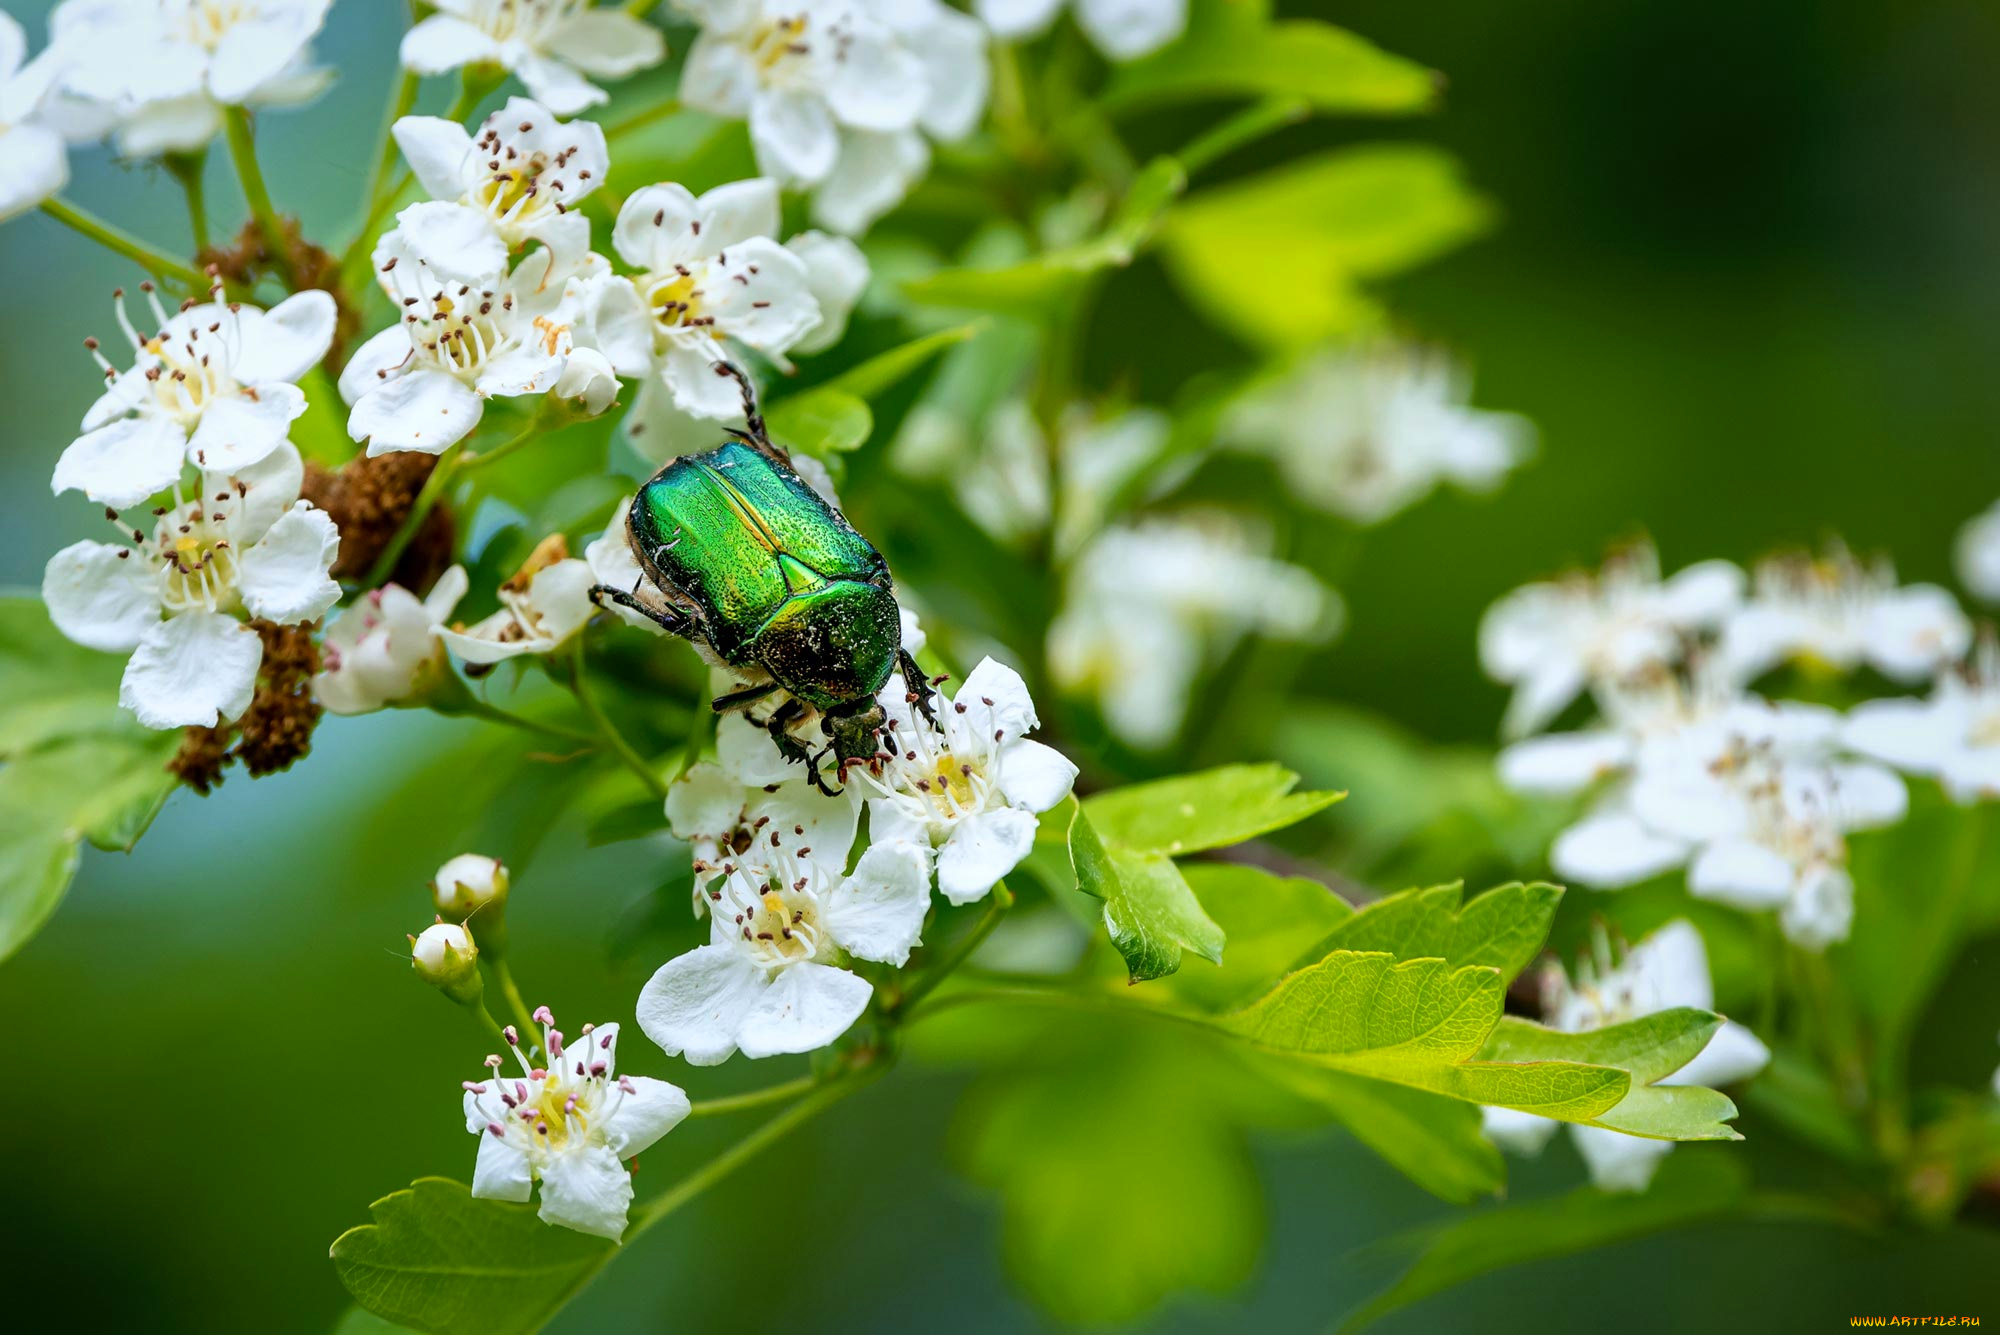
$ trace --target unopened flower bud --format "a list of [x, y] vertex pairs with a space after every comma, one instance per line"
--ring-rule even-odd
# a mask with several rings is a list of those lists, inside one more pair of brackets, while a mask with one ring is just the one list
[[479, 1001], [483, 987], [477, 964], [478, 949], [466, 928], [459, 924], [440, 921], [411, 939], [413, 968], [421, 978], [461, 1004], [472, 1005]]
[[452, 858], [439, 869], [432, 883], [433, 896], [437, 911], [447, 921], [472, 924], [478, 930], [482, 947], [497, 959], [505, 949], [504, 909], [510, 882], [506, 867], [496, 859], [475, 853], [465, 853]]

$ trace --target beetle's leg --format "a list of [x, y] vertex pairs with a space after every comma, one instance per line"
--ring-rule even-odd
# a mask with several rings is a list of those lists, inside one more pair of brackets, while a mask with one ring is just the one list
[[691, 619], [661, 610], [639, 599], [635, 594], [607, 585], [596, 585], [589, 590], [589, 597], [596, 606], [604, 608], [611, 604], [633, 611], [649, 619], [671, 634], [689, 639], [695, 627]]
[[938, 723], [933, 704], [935, 689], [907, 649], [899, 649], [898, 654], [899, 665], [908, 693], [907, 697], [927, 723], [936, 728]]
[[744, 708], [767, 696], [778, 688], [775, 682], [749, 687], [716, 697], [712, 702], [712, 709], [718, 714]]
[[805, 764], [809, 781], [821, 794], [838, 797], [840, 790], [829, 787], [818, 769], [819, 754], [790, 735], [788, 728], [804, 712], [797, 699], [787, 699], [766, 721], [764, 725], [785, 760]]
[[716, 374], [735, 379], [741, 393], [746, 420], [748, 443], [765, 455], [789, 466], [789, 456], [769, 438], [764, 420], [759, 410], [751, 381], [743, 370], [729, 361], [721, 360], [712, 364]]

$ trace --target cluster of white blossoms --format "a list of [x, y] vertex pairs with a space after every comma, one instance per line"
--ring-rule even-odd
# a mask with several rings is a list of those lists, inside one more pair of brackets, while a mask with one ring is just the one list
[[[833, 1042], [864, 1014], [873, 985], [847, 966], [852, 960], [901, 967], [919, 942], [931, 904], [932, 883], [950, 904], [976, 903], [1025, 858], [1032, 848], [1040, 814], [1066, 799], [1078, 770], [1062, 754], [1027, 737], [1039, 724], [1022, 678], [989, 658], [975, 667], [952, 698], [930, 694], [935, 722], [917, 708], [900, 674], [892, 676], [878, 696], [887, 718], [875, 757], [842, 768], [843, 787], [831, 795], [816, 791], [759, 726], [740, 715], [727, 716], [717, 730], [718, 761], [694, 765], [672, 786], [666, 806], [670, 827], [695, 850], [695, 912], [710, 923], [710, 942], [664, 964], [644, 987], [637, 1006], [640, 1026], [668, 1052], [702, 1065], [719, 1063], [739, 1051], [752, 1058], [810, 1051]], [[867, 847], [854, 854], [862, 807], [868, 814]], [[905, 647], [921, 646], [921, 635], [906, 616]]]
[[1384, 342], [1324, 350], [1308, 357], [1275, 381], [1251, 390], [1226, 413], [1220, 438], [1231, 449], [1272, 457], [1291, 492], [1303, 501], [1364, 525], [1378, 524], [1419, 501], [1444, 481], [1475, 492], [1490, 492], [1534, 451], [1534, 428], [1525, 418], [1469, 406], [1469, 376], [1440, 351]]
[[[1596, 795], [1589, 813], [1559, 836], [1550, 853], [1557, 875], [1587, 886], [1614, 890], [1684, 867], [1690, 893], [1750, 911], [1775, 910], [1788, 937], [1811, 950], [1847, 937], [1854, 909], [1845, 835], [1901, 820], [1908, 805], [1905, 785], [1890, 766], [1939, 777], [1963, 798], [1994, 792], [1983, 751], [1996, 713], [1989, 649], [1967, 669], [1972, 627], [1948, 592], [1931, 585], [1898, 586], [1886, 565], [1865, 566], [1839, 547], [1822, 557], [1786, 556], [1764, 562], [1749, 577], [1725, 562], [1703, 562], [1662, 581], [1653, 549], [1639, 545], [1613, 558], [1599, 576], [1578, 575], [1517, 590], [1491, 608], [1480, 630], [1481, 657], [1489, 673], [1516, 688], [1506, 723], [1517, 740], [1499, 756], [1500, 777], [1518, 792]], [[1749, 686], [1783, 662], [1820, 672], [1870, 667], [1896, 682], [1939, 680], [1931, 701], [1875, 701], [1844, 715], [1828, 706], [1762, 699]], [[1597, 706], [1597, 721], [1575, 730], [1522, 737], [1543, 728], [1587, 690]]]
[[1130, 744], [1151, 749], [1171, 744], [1180, 726], [1195, 682], [1204, 668], [1222, 657], [1247, 633], [1309, 642], [1338, 632], [1344, 613], [1337, 594], [1306, 569], [1268, 556], [1269, 538], [1235, 516], [1220, 512], [1191, 512], [1104, 529], [1071, 565], [1063, 606], [1048, 630], [1047, 652], [1051, 673], [1066, 690], [1093, 693], [1107, 724]]
[[680, 95], [686, 106], [747, 122], [760, 171], [790, 188], [812, 190], [815, 220], [839, 232], [858, 234], [896, 205], [929, 167], [930, 141], [957, 142], [977, 128], [988, 92], [987, 34], [980, 22], [935, 0], [674, 0], [675, 8], [700, 27], [683, 72]]
[[[1700, 933], [1684, 919], [1667, 923], [1617, 959], [1608, 938], [1601, 931], [1593, 941], [1594, 957], [1581, 963], [1573, 977], [1554, 961], [1546, 965], [1539, 979], [1543, 1022], [1561, 1032], [1586, 1032], [1682, 1006], [1711, 1011], [1715, 1002], [1706, 951]], [[1673, 1142], [1575, 1124], [1569, 1128], [1596, 1186], [1607, 1191], [1643, 1192]], [[1726, 1019], [1698, 1055], [1656, 1084], [1719, 1087], [1745, 1080], [1761, 1071], [1771, 1058], [1768, 1048], [1745, 1026]], [[1482, 1110], [1487, 1135], [1502, 1148], [1526, 1154], [1538, 1153], [1562, 1123], [1513, 1109], [1489, 1107]]]

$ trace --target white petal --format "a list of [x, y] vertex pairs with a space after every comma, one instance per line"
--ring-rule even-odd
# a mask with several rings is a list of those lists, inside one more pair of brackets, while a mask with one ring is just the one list
[[392, 130], [396, 143], [419, 183], [433, 199], [452, 200], [459, 198], [468, 187], [465, 168], [472, 150], [472, 140], [466, 129], [457, 122], [434, 116], [403, 116], [395, 122]]
[[1544, 735], [1519, 742], [1503, 749], [1498, 758], [1499, 779], [1510, 789], [1525, 794], [1566, 794], [1578, 792], [1631, 764], [1633, 747], [1630, 738], [1606, 729]]
[[528, 599], [538, 619], [537, 630], [559, 645], [585, 625], [596, 610], [589, 597], [589, 591], [596, 581], [587, 562], [577, 558], [567, 558], [538, 571], [529, 582]]
[[1665, 581], [1660, 592], [1663, 611], [1675, 625], [1690, 629], [1718, 627], [1742, 602], [1746, 579], [1744, 572], [1734, 564], [1720, 560], [1709, 560], [1687, 567]]
[[203, 469], [229, 471], [258, 462], [287, 439], [291, 423], [304, 413], [307, 405], [305, 394], [294, 385], [275, 381], [256, 386], [254, 398], [248, 393], [219, 396], [205, 407], [194, 435], [187, 441], [187, 454]]
[[737, 1036], [744, 1019], [767, 988], [760, 969], [750, 960], [731, 946], [713, 944], [700, 947], [665, 963], [646, 984], [635, 1006], [639, 1027], [670, 1056], [684, 1056], [692, 1065], [715, 1065], [729, 1058], [738, 1048]]
[[707, 253], [698, 228], [703, 213], [691, 192], [674, 182], [646, 187], [629, 195], [620, 209], [613, 229], [613, 245], [618, 255], [635, 268], [659, 272], [671, 268], [674, 263]]
[[1870, 700], [1856, 707], [1846, 719], [1840, 738], [1848, 748], [1916, 773], [1937, 774], [1966, 744], [1970, 721], [1965, 712], [1942, 701], [1930, 702], [1911, 699]]
[[542, 1168], [540, 1217], [544, 1222], [616, 1241], [623, 1235], [633, 1194], [630, 1175], [615, 1153], [604, 1147], [584, 1144], [556, 1152]]
[[546, 343], [538, 342], [510, 350], [490, 360], [483, 366], [476, 383], [476, 392], [487, 397], [510, 397], [541, 394], [553, 389], [561, 377], [566, 361], [566, 334], [558, 337], [559, 352], [550, 352]]
[[967, 706], [963, 714], [947, 713], [946, 718], [981, 738], [992, 738], [996, 731], [1004, 732], [1007, 738], [1017, 738], [1037, 727], [1039, 721], [1024, 681], [1016, 670], [987, 656], [968, 675], [954, 694], [954, 703]]
[[1797, 873], [1792, 863], [1781, 854], [1745, 838], [1727, 838], [1709, 845], [1696, 857], [1688, 872], [1688, 887], [1692, 894], [1747, 910], [1770, 909], [1785, 904], [1791, 895]]
[[1129, 61], [1151, 53], [1179, 38], [1185, 29], [1187, 20], [1187, 0], [1077, 0], [1077, 18], [1079, 25], [1097, 48], [1113, 61]]
[[974, 8], [978, 16], [994, 34], [1005, 39], [1016, 40], [1037, 35], [1050, 25], [1061, 8], [1062, 0], [976, 0]]
[[1697, 762], [1666, 767], [1654, 772], [1642, 772], [1632, 785], [1630, 801], [1633, 811], [1651, 827], [1680, 839], [1703, 841], [1738, 835], [1748, 827], [1752, 815], [1745, 794]]
[[1769, 1063], [1770, 1053], [1765, 1044], [1743, 1025], [1726, 1020], [1706, 1046], [1693, 1060], [1676, 1072], [1655, 1082], [1664, 1085], [1696, 1085], [1716, 1088], [1746, 1080], [1760, 1072]]
[[1661, 1160], [1673, 1147], [1673, 1142], [1632, 1136], [1603, 1128], [1575, 1125], [1572, 1129], [1576, 1145], [1590, 1171], [1593, 1182], [1600, 1190], [1614, 1192], [1642, 1192], [1648, 1186]]
[[1507, 708], [1503, 721], [1503, 730], [1508, 737], [1522, 737], [1539, 730], [1561, 713], [1585, 686], [1588, 674], [1579, 660], [1551, 656], [1529, 671], [1519, 682]]
[[246, 610], [253, 616], [281, 624], [300, 624], [318, 619], [339, 600], [340, 588], [328, 573], [339, 552], [339, 533], [330, 516], [301, 499], [254, 544], [242, 553], [238, 587]]
[[405, 366], [411, 359], [412, 348], [406, 327], [396, 323], [373, 335], [351, 354], [339, 377], [338, 388], [344, 402], [352, 405], [393, 377], [401, 375]]
[[1006, 744], [999, 753], [997, 779], [1009, 804], [1031, 812], [1046, 812], [1070, 795], [1079, 768], [1055, 749], [1029, 739], [1021, 739]]
[[87, 647], [110, 652], [130, 652], [161, 619], [160, 591], [157, 573], [144, 561], [120, 546], [83, 540], [61, 550], [46, 565], [41, 595], [54, 625], [68, 638]]
[[1614, 812], [1591, 816], [1567, 829], [1553, 842], [1550, 862], [1560, 877], [1600, 889], [1618, 889], [1642, 881], [1683, 864], [1689, 852], [1684, 842], [1654, 832], [1628, 813]]
[[927, 73], [916, 54], [883, 30], [861, 29], [852, 33], [823, 91], [827, 107], [843, 126], [879, 132], [891, 132], [913, 128], [928, 99]]
[[1955, 567], [1960, 580], [1975, 597], [1984, 602], [2000, 602], [2000, 502], [1966, 523], [1959, 534], [1954, 547]]
[[661, 360], [660, 377], [671, 393], [675, 405], [688, 414], [718, 420], [728, 420], [741, 416], [740, 391], [731, 379], [716, 374], [714, 368], [726, 354], [722, 344], [707, 337], [679, 336], [669, 342]]
[[[702, 280], [710, 295], [704, 301], [704, 311], [728, 337], [759, 351], [781, 354], [821, 320], [819, 308], [810, 291], [805, 264], [796, 255], [768, 238], [755, 238], [729, 247], [725, 257], [715, 260]], [[733, 382], [725, 381], [732, 396], [738, 394]]]
[[352, 440], [367, 439], [370, 457], [406, 448], [436, 455], [459, 441], [476, 427], [483, 412], [483, 400], [472, 390], [443, 372], [423, 370], [379, 383], [354, 404], [347, 426]]
[[1942, 780], [1955, 799], [1961, 802], [1981, 801], [2000, 795], [2000, 747], [1987, 746], [1974, 750], [1967, 750], [1951, 757], [1940, 770]]
[[926, 64], [927, 98], [920, 117], [921, 128], [931, 137], [944, 142], [957, 142], [976, 129], [987, 100], [990, 80], [986, 27], [975, 18], [939, 4], [932, 8], [928, 23], [913, 43]]
[[806, 267], [807, 286], [819, 310], [819, 321], [804, 336], [792, 341], [789, 350], [806, 355], [835, 345], [845, 331], [850, 313], [869, 282], [870, 270], [866, 257], [850, 239], [815, 231], [807, 231], [789, 239], [784, 247], [798, 257]]
[[531, 95], [558, 115], [569, 116], [607, 100], [609, 95], [585, 79], [576, 69], [561, 61], [531, 54], [517, 61], [515, 71]]
[[1850, 762], [1833, 765], [1828, 772], [1832, 787], [1832, 815], [1843, 830], [1875, 828], [1900, 822], [1908, 811], [1908, 791], [1903, 781], [1890, 770], [1871, 763]]
[[839, 136], [839, 151], [832, 168], [819, 183], [813, 197], [813, 218], [824, 226], [848, 235], [860, 235], [905, 198], [911, 185], [927, 172], [931, 154], [922, 136], [914, 131], [881, 133], [850, 129]]
[[638, 17], [616, 9], [597, 8], [580, 11], [552, 33], [546, 43], [553, 54], [598, 78], [620, 78], [658, 63], [666, 56], [663, 33]]
[[834, 941], [856, 958], [902, 966], [918, 940], [929, 905], [929, 860], [926, 850], [907, 844], [875, 843], [864, 852], [852, 873], [828, 896], [822, 919]]
[[869, 983], [846, 970], [807, 961], [784, 968], [743, 1018], [738, 1033], [738, 1047], [749, 1058], [814, 1051], [837, 1040], [865, 1010], [873, 990]]
[[403, 67], [424, 74], [438, 74], [472, 63], [497, 60], [500, 54], [499, 45], [482, 31], [462, 19], [446, 14], [433, 14], [418, 23], [405, 33], [400, 45], [399, 58]]
[[880, 799], [868, 802], [871, 844], [909, 843], [922, 848], [929, 848], [931, 840], [931, 830], [928, 823], [904, 810], [898, 803]]
[[729, 714], [718, 720], [716, 735], [718, 759], [724, 771], [745, 787], [752, 788], [784, 783], [799, 777], [800, 769], [782, 756], [770, 734], [739, 714]]
[[295, 446], [285, 440], [255, 463], [227, 470], [207, 470], [202, 474], [204, 491], [209, 494], [240, 490], [240, 497], [230, 527], [231, 538], [241, 547], [257, 542], [294, 504], [300, 496], [304, 478], [303, 460]]
[[61, 134], [41, 125], [19, 123], [0, 128], [0, 222], [35, 208], [68, 185], [69, 173], [66, 149]]
[[1713, 1008], [1713, 991], [1705, 945], [1699, 931], [1686, 919], [1674, 919], [1652, 932], [1630, 952], [1621, 970], [1633, 982], [1635, 1015], [1676, 1007], [1692, 1007], [1705, 1010]]
[[695, 38], [684, 64], [679, 89], [682, 102], [689, 108], [728, 118], [742, 118], [748, 113], [759, 82], [757, 67], [743, 47], [706, 29]]
[[528, 1158], [524, 1152], [508, 1143], [504, 1137], [494, 1136], [482, 1126], [479, 1130], [479, 1142], [471, 1193], [476, 1198], [521, 1202], [530, 1199], [532, 1181]]
[[1799, 882], [1791, 899], [1780, 912], [1780, 924], [1787, 938], [1807, 949], [1817, 951], [1846, 938], [1851, 930], [1854, 915], [1852, 879], [1844, 870], [1836, 867], [1819, 866], [1809, 869]]
[[761, 89], [752, 100], [748, 120], [760, 172], [794, 185], [810, 185], [824, 179], [832, 170], [841, 145], [834, 120], [821, 98], [806, 92]]
[[162, 622], [145, 633], [129, 661], [121, 684], [120, 703], [133, 712], [146, 727], [157, 729], [215, 725], [220, 719], [238, 717], [251, 701], [263, 647], [257, 635], [235, 618], [216, 613], [191, 611]]
[[1931, 677], [1943, 663], [1961, 658], [1971, 644], [1972, 632], [1970, 623], [1950, 593], [1934, 585], [1910, 585], [1883, 597], [1870, 608], [1861, 631], [1869, 660], [1887, 675], [1907, 682]]
[[1481, 1110], [1482, 1127], [1488, 1139], [1503, 1150], [1524, 1156], [1538, 1155], [1562, 1123], [1555, 1120], [1507, 1108], [1483, 1106]]
[[1031, 852], [1038, 823], [1034, 815], [1011, 807], [969, 814], [954, 823], [950, 837], [939, 852], [937, 864], [938, 889], [950, 903], [963, 905], [985, 897], [995, 883], [1012, 871]]
[[264, 85], [275, 80], [302, 55], [308, 43], [321, 26], [326, 6], [322, 3], [266, 6], [262, 11], [235, 18], [223, 32], [210, 57], [208, 72], [209, 92], [224, 104], [240, 104], [253, 99]]
[[734, 828], [744, 810], [746, 793], [745, 787], [732, 778], [718, 764], [700, 763], [688, 768], [669, 788], [665, 803], [665, 813], [672, 833], [684, 842], [699, 838], [717, 838]]
[[52, 480], [53, 491], [81, 490], [92, 501], [119, 509], [130, 507], [167, 488], [181, 477], [188, 440], [180, 427], [164, 417], [148, 416], [120, 419], [81, 436], [65, 449], [58, 461]]
[[335, 331], [337, 309], [329, 293], [315, 289], [296, 293], [244, 326], [245, 346], [236, 354], [233, 369], [239, 380], [249, 383], [269, 381], [296, 381], [326, 357]]
[[627, 1076], [632, 1089], [619, 1101], [614, 1119], [603, 1129], [610, 1147], [621, 1159], [642, 1153], [686, 1118], [690, 1111], [690, 1101], [682, 1089], [666, 1081], [642, 1076]]
[[119, 122], [114, 142], [120, 155], [129, 160], [153, 157], [170, 152], [194, 152], [206, 146], [221, 130], [221, 108], [203, 92], [190, 96], [146, 102]]
[[455, 202], [429, 201], [411, 205], [397, 215], [397, 229], [413, 253], [441, 277], [478, 286], [493, 284], [505, 270], [508, 248], [488, 215], [483, 210]]

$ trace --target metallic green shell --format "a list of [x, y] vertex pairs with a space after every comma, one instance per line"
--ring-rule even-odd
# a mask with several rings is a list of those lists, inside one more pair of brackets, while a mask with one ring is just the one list
[[750, 446], [732, 441], [712, 451], [675, 460], [641, 489], [630, 511], [629, 534], [635, 554], [653, 583], [693, 607], [715, 652], [727, 662], [760, 666], [805, 702], [823, 707], [874, 693], [889, 676], [900, 641], [900, 623], [885, 561], [871, 544], [796, 474]]

